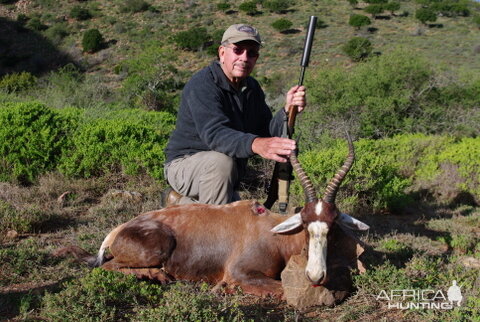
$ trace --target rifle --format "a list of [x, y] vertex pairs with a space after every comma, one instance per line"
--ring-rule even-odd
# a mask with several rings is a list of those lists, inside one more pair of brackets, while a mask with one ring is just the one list
[[[290, 163], [291, 162], [283, 163], [276, 162], [269, 188], [267, 199], [264, 204], [266, 208], [270, 209], [277, 200], [279, 201], [279, 212], [283, 214], [287, 213], [289, 198], [289, 191], [290, 181], [293, 179], [292, 174], [292, 167]], [[298, 84], [299, 86], [303, 85], [305, 71], [308, 66], [314, 35], [317, 20], [317, 16], [311, 16], [309, 22], [308, 29], [304, 44], [304, 48], [301, 63], [301, 70]], [[298, 110], [298, 106], [290, 106], [288, 115], [284, 119], [284, 123], [281, 137], [285, 137], [292, 138], [294, 130], [295, 121]]]

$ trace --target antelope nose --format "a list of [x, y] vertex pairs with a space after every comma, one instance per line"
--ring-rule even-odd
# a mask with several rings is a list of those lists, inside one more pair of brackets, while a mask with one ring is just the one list
[[317, 275], [312, 276], [307, 270], [305, 273], [307, 279], [314, 285], [320, 285], [323, 281], [324, 280], [326, 275], [325, 272], [321, 272]]

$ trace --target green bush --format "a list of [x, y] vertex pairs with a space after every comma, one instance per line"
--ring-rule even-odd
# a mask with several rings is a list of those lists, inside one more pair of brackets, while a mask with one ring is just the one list
[[[465, 85], [461, 91], [446, 91], [452, 86], [446, 86], [444, 91], [426, 91], [436, 76], [430, 65], [419, 56], [401, 49], [368, 60], [347, 70], [339, 67], [320, 71], [310, 79], [307, 79], [309, 91], [309, 113], [305, 113], [302, 119], [303, 125], [301, 131], [304, 132], [302, 145], [315, 146], [315, 141], [321, 141], [322, 133], [337, 133], [342, 124], [348, 124], [355, 136], [372, 138], [391, 136], [397, 133], [413, 132], [436, 133], [446, 132], [465, 133], [463, 129], [455, 129], [455, 124], [464, 124], [464, 117], [467, 113], [472, 120], [478, 119], [475, 113], [474, 103], [469, 101], [478, 95], [478, 85], [475, 81], [476, 76], [472, 76], [472, 85]], [[480, 130], [477, 126], [472, 124], [475, 128], [471, 130], [473, 134]]]
[[382, 13], [383, 13], [384, 9], [383, 4], [371, 4], [364, 8], [364, 11], [367, 13], [371, 14], [373, 18]]
[[39, 19], [41, 18], [33, 17], [26, 23], [26, 27], [33, 30], [38, 31], [42, 31], [47, 29], [48, 27]]
[[[72, 138], [72, 147], [69, 152], [64, 154], [60, 162], [59, 167], [62, 172], [69, 176], [88, 178], [94, 176], [99, 176], [110, 173], [122, 173], [130, 175], [145, 173], [157, 179], [163, 178], [163, 164], [165, 159], [163, 150], [165, 147], [168, 135], [164, 133], [167, 129], [169, 134], [173, 125], [173, 117], [170, 113], [160, 112], [165, 119], [163, 128], [158, 129], [148, 125], [143, 121], [139, 121], [130, 117], [113, 119], [100, 119], [89, 122], [81, 126]], [[119, 116], [125, 114], [118, 113]], [[140, 113], [135, 111], [131, 113]]]
[[474, 24], [476, 24], [477, 27], [480, 28], [480, 15], [476, 16], [474, 16], [472, 20]]
[[137, 305], [150, 307], [159, 302], [163, 292], [161, 286], [145, 282], [140, 282], [132, 275], [123, 275], [122, 273], [106, 271], [97, 267], [84, 277], [65, 283], [64, 288], [61, 292], [54, 294], [47, 293], [43, 300], [43, 309], [41, 312], [42, 317], [54, 321], [72, 321], [77, 320], [81, 316], [83, 320], [96, 321], [117, 321], [125, 318], [127, 313], [132, 313], [132, 303], [136, 303]]
[[[396, 139], [379, 141], [362, 139], [355, 143], [356, 153], [356, 159], [355, 164], [342, 185], [338, 198], [338, 202], [342, 210], [355, 213], [360, 212], [380, 212], [391, 211], [395, 212], [401, 210], [412, 202], [412, 198], [406, 193], [406, 189], [412, 185], [412, 179], [407, 175], [403, 175], [400, 160], [408, 160], [412, 153], [411, 140], [404, 145]], [[314, 149], [301, 154], [300, 160], [305, 170], [309, 175], [315, 186], [323, 187], [317, 190], [321, 197], [327, 184], [344, 161], [347, 154], [347, 150], [345, 140], [338, 140], [330, 143], [330, 147], [326, 149]], [[295, 184], [295, 189], [301, 189]], [[399, 144], [395, 148], [393, 144]]]
[[38, 103], [21, 103], [11, 104], [7, 103], [0, 107], [0, 144], [0, 181], [18, 182], [24, 184], [32, 183], [39, 174], [55, 169], [63, 152], [69, 145], [69, 140], [78, 120], [78, 112], [74, 110], [66, 110], [58, 112]]
[[278, 19], [271, 24], [271, 26], [280, 32], [283, 32], [291, 28], [293, 24], [291, 21], [285, 18], [282, 18]]
[[99, 51], [104, 45], [104, 40], [102, 35], [98, 29], [88, 29], [83, 35], [82, 44], [83, 50], [84, 52], [93, 53]]
[[443, 15], [443, 16], [452, 17], [462, 16], [465, 17], [469, 16], [471, 14], [470, 10], [465, 3], [453, 3], [449, 1], [444, 1], [442, 2], [437, 3], [433, 3], [428, 7], [432, 10]]
[[150, 42], [143, 46], [141, 52], [133, 58], [123, 61], [117, 68], [118, 72], [126, 74], [126, 76], [122, 83], [122, 87], [120, 92], [121, 98], [128, 107], [138, 107], [143, 109], [161, 111], [159, 110], [175, 112], [178, 98], [177, 91], [183, 87], [183, 74], [173, 66], [177, 58], [171, 50], [162, 47], [161, 43], [155, 42]]
[[78, 320], [79, 316], [88, 321], [124, 321], [128, 320], [141, 321], [242, 321], [244, 317], [237, 304], [218, 299], [209, 289], [207, 285], [203, 284], [199, 287], [178, 282], [170, 286], [162, 286], [143, 281], [139, 281], [133, 276], [96, 268], [84, 277], [64, 284], [63, 290], [56, 294], [46, 294], [43, 300], [43, 307], [39, 314], [42, 318], [54, 321], [69, 321]]
[[174, 39], [175, 42], [180, 48], [193, 51], [197, 51], [202, 50], [207, 42], [211, 40], [211, 36], [208, 33], [206, 28], [202, 27], [195, 27], [186, 31], [182, 31], [175, 34]]
[[136, 13], [145, 11], [149, 9], [151, 5], [147, 2], [143, 0], [123, 0], [123, 1], [120, 7], [120, 12], [125, 13]]
[[[467, 138], [457, 141], [451, 137], [445, 136], [429, 136], [417, 134], [395, 136], [391, 138], [380, 140], [373, 140], [361, 139], [355, 142], [356, 160], [353, 167], [342, 184], [337, 201], [343, 211], [354, 212], [399, 212], [410, 206], [416, 198], [427, 193], [435, 197], [438, 202], [448, 204], [455, 201], [458, 196], [469, 194], [476, 202], [480, 201], [480, 169], [477, 161], [480, 156], [480, 138]], [[336, 140], [329, 143], [328, 148], [320, 149], [316, 148], [303, 153], [299, 157], [302, 165], [316, 187], [320, 197], [329, 181], [340, 167], [347, 155], [346, 140]], [[301, 188], [295, 180], [293, 187], [297, 195], [301, 195]]]
[[18, 23], [24, 24], [30, 19], [27, 15], [23, 14], [18, 14], [16, 19]]
[[395, 1], [391, 1], [383, 5], [383, 8], [388, 11], [391, 11], [389, 12], [393, 15], [395, 14], [393, 13], [401, 8], [401, 4], [400, 3]]
[[435, 22], [437, 19], [437, 14], [432, 10], [428, 8], [419, 8], [415, 13], [415, 18], [421, 22], [421, 23], [425, 24], [428, 22]]
[[248, 15], [253, 15], [257, 14], [257, 3], [253, 1], [245, 1], [239, 5], [239, 10], [244, 12]]
[[292, 3], [288, 0], [271, 0], [269, 1], [265, 1], [262, 6], [272, 12], [280, 13], [284, 13], [285, 12], [290, 8], [291, 4]]
[[75, 6], [71, 9], [70, 13], [70, 17], [76, 19], [80, 21], [88, 20], [88, 19], [92, 18], [92, 15], [90, 11], [86, 8], [79, 6]]
[[350, 16], [349, 21], [349, 25], [356, 28], [358, 31], [361, 27], [372, 24], [371, 23], [371, 19], [366, 16], [358, 14], [354, 14]]
[[45, 34], [52, 42], [53, 43], [57, 45], [60, 44], [63, 39], [64, 38], [69, 35], [67, 24], [65, 23], [56, 23], [45, 31]]
[[349, 4], [354, 8], [356, 8], [356, 7], [358, 4], [358, 0], [348, 0]]
[[352, 37], [342, 48], [343, 52], [347, 55], [354, 61], [358, 62], [366, 58], [371, 54], [372, 50], [372, 45], [370, 41], [366, 38], [360, 37]]
[[37, 82], [37, 78], [28, 72], [23, 72], [19, 73], [8, 74], [4, 76], [4, 77], [0, 79], [0, 90], [6, 91], [8, 93], [20, 92], [35, 86]]
[[231, 4], [227, 2], [221, 2], [217, 4], [217, 9], [221, 11], [225, 12], [231, 8]]

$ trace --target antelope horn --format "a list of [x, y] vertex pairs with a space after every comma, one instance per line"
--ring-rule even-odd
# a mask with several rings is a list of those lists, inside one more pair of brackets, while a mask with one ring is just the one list
[[289, 158], [292, 166], [294, 170], [297, 175], [305, 194], [306, 199], [306, 203], [312, 202], [316, 202], [318, 199], [314, 188], [310, 180], [301, 166], [296, 156], [297, 150], [296, 151], [292, 151]]
[[323, 197], [323, 201], [333, 204], [335, 201], [336, 195], [340, 186], [346, 175], [351, 168], [355, 159], [355, 155], [354, 148], [352, 141], [347, 131], [347, 138], [349, 149], [349, 153], [343, 165], [337, 172], [328, 185], [325, 192]]

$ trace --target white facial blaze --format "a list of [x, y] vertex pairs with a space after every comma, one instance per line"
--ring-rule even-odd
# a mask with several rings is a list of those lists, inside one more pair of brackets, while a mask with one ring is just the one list
[[324, 202], [321, 201], [317, 202], [317, 203], [315, 207], [315, 211], [316, 215], [320, 215], [323, 209], [323, 203]]
[[309, 233], [309, 241], [308, 260], [306, 268], [305, 273], [308, 279], [313, 283], [317, 283], [321, 281], [325, 275], [327, 270], [326, 260], [327, 254], [327, 241], [328, 227], [326, 223], [318, 221], [309, 224], [307, 228]]

